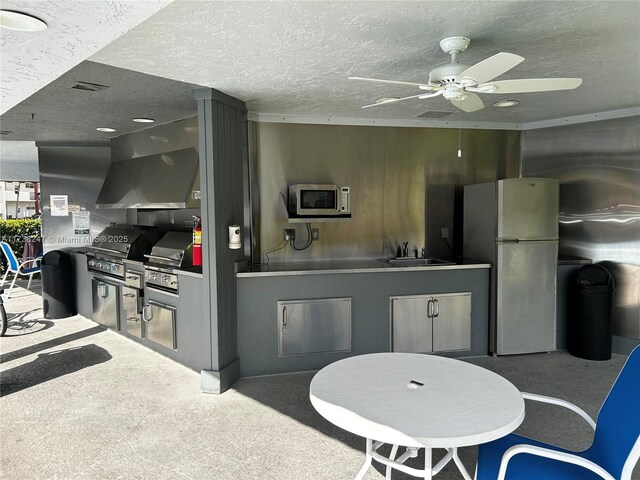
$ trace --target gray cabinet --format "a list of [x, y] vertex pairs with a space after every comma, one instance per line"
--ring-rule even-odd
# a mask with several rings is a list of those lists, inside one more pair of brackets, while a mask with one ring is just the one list
[[339, 352], [351, 352], [351, 298], [331, 298], [329, 299], [292, 300], [277, 301], [279, 338], [278, 357], [318, 353]]
[[391, 323], [391, 350], [397, 352], [423, 353], [467, 350], [471, 349], [471, 292], [446, 294], [405, 296], [390, 297]]

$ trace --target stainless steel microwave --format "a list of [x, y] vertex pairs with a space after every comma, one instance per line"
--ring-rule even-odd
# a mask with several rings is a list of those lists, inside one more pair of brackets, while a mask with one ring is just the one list
[[289, 198], [289, 202], [288, 206], [290, 215], [302, 217], [309, 216], [331, 216], [350, 215], [350, 187], [344, 186], [325, 184], [296, 184], [289, 186], [288, 190]]

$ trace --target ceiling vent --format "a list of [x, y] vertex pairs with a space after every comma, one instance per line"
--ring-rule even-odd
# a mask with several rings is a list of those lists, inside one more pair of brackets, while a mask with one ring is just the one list
[[446, 111], [427, 111], [417, 115], [417, 118], [433, 119], [437, 119], [442, 118], [453, 113], [454, 112]]
[[87, 82], [81, 81], [75, 81], [67, 87], [78, 90], [89, 91], [93, 92], [105, 89], [110, 87], [104, 85]]
[[5, 130], [0, 130], [0, 135], [8, 135], [13, 133], [13, 131]]

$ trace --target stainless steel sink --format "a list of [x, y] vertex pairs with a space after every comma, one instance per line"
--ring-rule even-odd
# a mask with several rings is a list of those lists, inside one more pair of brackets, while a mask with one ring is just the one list
[[422, 258], [406, 257], [397, 258], [387, 259], [382, 261], [394, 266], [402, 266], [406, 267], [423, 266], [446, 265], [451, 265], [455, 264], [452, 262], [435, 258]]

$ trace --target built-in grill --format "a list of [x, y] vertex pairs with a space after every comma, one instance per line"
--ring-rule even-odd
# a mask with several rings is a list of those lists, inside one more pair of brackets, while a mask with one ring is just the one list
[[153, 247], [150, 254], [143, 255], [149, 260], [145, 265], [145, 281], [147, 285], [174, 292], [178, 291], [178, 277], [175, 271], [192, 265], [192, 234], [189, 232], [167, 232]]
[[102, 273], [119, 278], [124, 278], [123, 259], [144, 260], [144, 255], [148, 253], [161, 234], [155, 228], [133, 225], [116, 224], [105, 228], [94, 240], [86, 252], [88, 270]]

